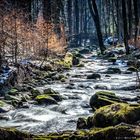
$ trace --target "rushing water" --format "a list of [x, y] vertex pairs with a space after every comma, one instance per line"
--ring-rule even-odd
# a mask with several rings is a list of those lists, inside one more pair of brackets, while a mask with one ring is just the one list
[[[0, 126], [5, 127], [16, 127], [17, 129], [27, 131], [33, 133], [44, 133], [55, 132], [65, 130], [75, 130], [76, 128], [76, 122], [79, 117], [87, 117], [87, 116], [92, 114], [91, 108], [90, 108], [89, 104], [89, 100], [92, 95], [98, 90], [93, 89], [96, 85], [105, 86], [107, 89], [112, 90], [119, 96], [131, 97], [131, 98], [136, 96], [139, 94], [138, 93], [132, 90], [133, 91], [125, 91], [121, 89], [124, 87], [128, 87], [131, 85], [135, 85], [136, 83], [136, 78], [135, 74], [119, 74], [109, 75], [112, 77], [107, 77], [107, 75], [102, 73], [109, 67], [118, 67], [123, 71], [127, 70], [126, 64], [119, 61], [116, 65], [112, 65], [106, 61], [104, 60], [100, 60], [92, 58], [87, 56], [87, 59], [84, 59], [85, 67], [81, 68], [73, 68], [69, 71], [64, 74], [70, 73], [69, 74], [70, 76], [67, 82], [65, 83], [56, 82], [51, 85], [46, 85], [42, 87], [36, 87], [41, 91], [46, 88], [51, 88], [57, 91], [66, 98], [63, 101], [58, 103], [58, 105], [42, 106], [38, 106], [32, 105], [31, 104], [29, 109], [20, 109], [12, 110], [5, 115], [9, 115], [10, 120], [6, 121], [0, 121]], [[101, 73], [101, 79], [99, 80], [89, 80], [87, 79], [87, 75], [91, 74], [92, 72], [96, 72]], [[67, 88], [72, 84], [73, 88], [71, 89]]]

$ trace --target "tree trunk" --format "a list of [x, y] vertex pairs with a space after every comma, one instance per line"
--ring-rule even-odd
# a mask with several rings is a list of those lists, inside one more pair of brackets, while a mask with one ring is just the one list
[[77, 0], [75, 0], [75, 28], [76, 40], [76, 44], [79, 44], [79, 1]]
[[96, 3], [95, 0], [88, 0], [88, 1], [90, 12], [94, 21], [97, 33], [99, 45], [101, 53], [102, 54], [104, 54], [105, 48], [105, 47], [103, 43], [103, 39], [101, 30], [99, 16]]
[[127, 20], [126, 7], [126, 0], [122, 0], [122, 14], [123, 22], [124, 36], [124, 42], [126, 51], [126, 55], [127, 54], [131, 53], [129, 52], [128, 39], [128, 33], [127, 22], [128, 24]]
[[132, 0], [128, 0], [128, 4], [127, 2], [128, 6], [128, 10], [129, 8], [128, 13], [129, 27], [129, 38], [133, 37], [132, 36]]
[[137, 36], [138, 26], [139, 22], [138, 9], [138, 1], [137, 0], [133, 0], [134, 8], [135, 22], [135, 41], [136, 43]]
[[68, 25], [69, 31], [69, 35], [72, 35], [72, 0], [68, 0], [68, 4], [67, 2], [68, 6], [68, 10], [67, 8], [68, 16]]

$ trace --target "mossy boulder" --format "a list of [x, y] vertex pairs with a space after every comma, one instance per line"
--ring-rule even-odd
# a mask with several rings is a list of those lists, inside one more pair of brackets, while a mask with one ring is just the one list
[[45, 89], [43, 93], [45, 94], [43, 95], [47, 95], [50, 96], [57, 101], [62, 101], [62, 96], [58, 93], [60, 92], [57, 92], [50, 88], [46, 89]]
[[65, 55], [65, 57], [61, 60], [56, 61], [55, 64], [64, 69], [70, 69], [72, 67], [73, 63], [73, 54], [69, 52], [68, 51]]
[[123, 102], [120, 98], [115, 95], [115, 93], [108, 91], [99, 91], [95, 93], [90, 99], [90, 106], [91, 106], [93, 110], [100, 108], [100, 107], [108, 105], [119, 102]]
[[72, 67], [73, 55], [74, 54], [67, 52], [69, 53], [66, 53], [64, 60], [64, 65], [63, 63], [64, 67], [68, 68]]
[[87, 76], [87, 79], [101, 79], [101, 75], [97, 73], [93, 73], [93, 74]]
[[0, 101], [0, 113], [4, 113], [7, 112], [13, 108], [12, 106], [8, 104], [3, 101]]
[[140, 120], [140, 106], [135, 106], [123, 103], [116, 103], [114, 104], [102, 107], [95, 112], [94, 116], [89, 119], [90, 125], [92, 122], [93, 126], [98, 127], [102, 127], [113, 126], [119, 124], [123, 122], [129, 124], [133, 124], [138, 121]]
[[121, 125], [119, 126], [112, 127], [114, 126], [103, 128], [95, 128], [88, 130], [78, 130], [74, 132], [75, 131], [68, 131], [56, 133], [49, 134], [46, 136], [36, 136], [39, 138], [45, 139], [45, 138], [49, 140], [113, 140], [120, 139], [122, 140], [126, 138], [126, 137], [133, 138], [131, 137], [136, 137], [135, 134], [135, 130], [130, 127], [126, 125], [122, 126]]
[[98, 140], [113, 140], [120, 139], [122, 140], [126, 138], [126, 137], [129, 138], [135, 137], [135, 133], [134, 129], [133, 129], [126, 125], [120, 126], [122, 125], [118, 126], [120, 125], [114, 127], [112, 126], [100, 129], [95, 128], [90, 130], [89, 133], [89, 140], [91, 139]]
[[44, 95], [38, 95], [35, 99], [38, 103], [39, 104], [47, 104], [45, 105], [57, 104], [57, 101], [52, 97], [48, 95], [42, 94]]
[[8, 93], [8, 94], [13, 95], [17, 95], [18, 94], [18, 90], [16, 88], [12, 88]]
[[109, 69], [105, 72], [108, 74], [121, 74], [121, 70], [119, 68], [115, 68], [111, 67], [112, 68], [107, 68]]

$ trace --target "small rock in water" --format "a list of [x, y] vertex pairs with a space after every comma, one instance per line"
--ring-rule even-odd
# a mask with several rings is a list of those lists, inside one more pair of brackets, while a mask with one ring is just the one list
[[70, 84], [65, 88], [68, 89], [75, 89], [77, 88], [73, 85], [75, 84]]
[[93, 88], [98, 89], [102, 89], [107, 90], [109, 88], [107, 86], [103, 85], [95, 85], [95, 87]]
[[105, 73], [110, 74], [121, 74], [121, 70], [118, 68], [111, 68], [113, 67], [109, 68], [108, 69]]
[[7, 121], [11, 119], [10, 116], [2, 114], [0, 114], [0, 120], [6, 120]]
[[105, 75], [105, 77], [112, 77], [109, 75]]
[[87, 76], [87, 79], [101, 79], [101, 75], [96, 73], [94, 73], [92, 74]]

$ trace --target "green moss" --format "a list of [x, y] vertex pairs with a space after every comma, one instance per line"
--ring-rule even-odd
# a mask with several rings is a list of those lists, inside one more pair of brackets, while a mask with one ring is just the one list
[[50, 88], [44, 90], [44, 95], [42, 96], [46, 95], [51, 97], [57, 101], [62, 101], [62, 97], [59, 93], [55, 91]]
[[123, 125], [125, 126], [117, 126], [113, 127], [113, 126], [108, 127], [99, 129], [94, 129], [90, 130], [89, 134], [90, 136], [88, 137], [93, 138], [96, 140], [102, 139], [106, 140], [110, 139], [113, 140], [120, 139], [124, 139], [126, 137], [134, 137], [135, 133], [134, 135], [134, 131], [127, 126]]
[[53, 104], [57, 104], [56, 100], [52, 97], [48, 95], [44, 94], [43, 95], [39, 95], [34, 99], [40, 104], [47, 104], [48, 105]]
[[103, 128], [94, 128], [90, 130], [80, 130], [73, 132], [75, 131], [67, 131], [56, 133], [51, 133], [47, 135], [34, 135], [28, 134], [24, 132], [17, 131], [17, 130], [13, 128], [9, 128], [5, 129], [4, 128], [0, 128], [0, 138], [1, 140], [10, 139], [10, 140], [23, 139], [41, 140], [93, 140], [110, 140], [108, 139], [114, 140], [122, 138], [120, 139], [122, 139], [126, 137], [135, 137], [135, 130], [125, 125], [123, 126], [118, 126], [112, 127], [114, 126]]
[[39, 95], [34, 99], [38, 100], [46, 98], [47, 99], [53, 99], [51, 96], [47, 95], [46, 95], [42, 94], [44, 95]]
[[[40, 136], [40, 138], [45, 139], [45, 138], [49, 140], [49, 139], [52, 140], [93, 140], [91, 139], [96, 140], [110, 140], [108, 139], [114, 140], [122, 138], [122, 139], [126, 137], [135, 137], [134, 131], [127, 126], [114, 126], [116, 127], [110, 126], [112, 127], [100, 128], [96, 128], [89, 130], [80, 130], [73, 132], [69, 131], [69, 132], [56, 133], [47, 135], [46, 137]], [[39, 139], [39, 136], [38, 137]]]
[[0, 107], [3, 107], [5, 104], [3, 101], [0, 101]]
[[18, 91], [17, 89], [13, 88], [8, 92], [8, 94], [13, 95], [17, 95]]
[[95, 126], [100, 127], [104, 127], [109, 126], [116, 125], [122, 122], [129, 123], [130, 123], [130, 124], [135, 122], [139, 120], [140, 119], [139, 115], [140, 117], [140, 106], [130, 106], [129, 104], [121, 103], [116, 103], [114, 104], [102, 107], [100, 109], [96, 110], [96, 111], [92, 119], [92, 122]]
[[72, 65], [73, 55], [70, 53], [66, 53], [64, 60], [64, 66], [69, 67], [73, 66]]
[[0, 139], [3, 140], [12, 140], [25, 139], [29, 139], [33, 138], [33, 135], [28, 134], [24, 132], [21, 132], [13, 128], [0, 128]]
[[73, 54], [68, 52], [68, 54], [67, 52], [63, 60], [58, 60], [60, 61], [55, 62], [56, 64], [61, 66], [65, 68], [66, 69], [70, 69], [72, 67], [73, 55]]

